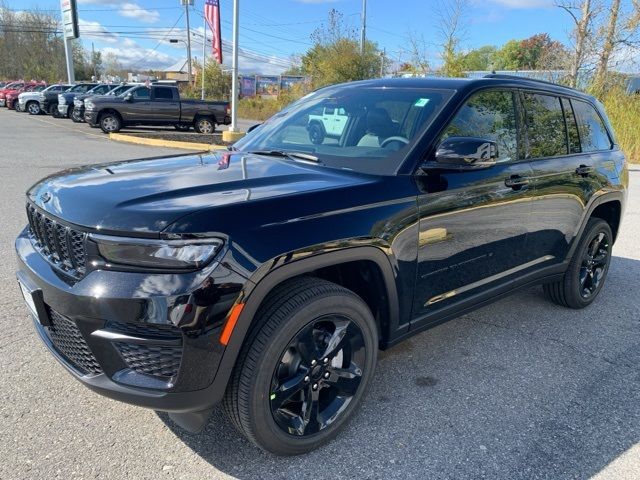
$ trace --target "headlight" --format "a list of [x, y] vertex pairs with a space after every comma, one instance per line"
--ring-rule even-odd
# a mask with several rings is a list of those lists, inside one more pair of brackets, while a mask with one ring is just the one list
[[64, 96], [60, 95], [58, 97], [58, 102], [61, 106], [62, 105], [66, 104], [66, 98]]
[[83, 101], [79, 100], [74, 100], [74, 105], [80, 107], [83, 105]]
[[86, 102], [85, 100], [85, 109], [88, 110], [93, 110], [95, 106], [93, 102], [87, 100]]
[[97, 244], [100, 255], [107, 261], [115, 264], [162, 269], [194, 269], [201, 268], [208, 264], [223, 246], [223, 240], [215, 238], [192, 240], [160, 240], [125, 238], [99, 235], [90, 235]]

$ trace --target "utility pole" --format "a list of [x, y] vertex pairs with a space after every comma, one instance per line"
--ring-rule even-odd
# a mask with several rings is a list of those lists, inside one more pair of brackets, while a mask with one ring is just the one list
[[232, 67], [232, 87], [231, 124], [229, 130], [231, 132], [238, 132], [237, 123], [237, 110], [238, 88], [238, 59], [239, 37], [239, 0], [234, 0], [233, 7], [233, 44]]
[[384, 78], [385, 65], [386, 49], [385, 47], [380, 53], [381, 59], [380, 78]]
[[192, 5], [194, 0], [182, 0], [182, 3], [185, 7], [186, 20], [187, 36], [188, 70], [188, 79], [190, 85], [192, 81], [192, 70], [191, 47], [190, 25], [189, 14], [189, 6]]
[[97, 72], [96, 60], [95, 51], [94, 42], [92, 42], [92, 61], [94, 76], [94, 81], [98, 81]]
[[367, 5], [367, 0], [363, 0], [362, 6], [361, 21], [361, 32], [360, 45], [361, 55], [364, 55], [365, 51], [366, 35], [366, 27]]
[[206, 55], [207, 33], [207, 21], [205, 17], [204, 22], [204, 26], [203, 47], [202, 70], [201, 74], [202, 76], [201, 99], [201, 100], [205, 101], [205, 77]]

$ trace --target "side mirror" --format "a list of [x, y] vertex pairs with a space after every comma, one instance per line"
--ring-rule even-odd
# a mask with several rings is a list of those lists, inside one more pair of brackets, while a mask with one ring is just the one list
[[258, 124], [252, 125], [252, 126], [248, 128], [247, 133], [249, 133], [253, 131], [259, 127], [259, 126], [263, 124], [260, 123]]
[[124, 96], [124, 101], [129, 102], [131, 102], [133, 99], [133, 97], [131, 93], [129, 93]]
[[449, 137], [442, 142], [437, 148], [434, 160], [425, 162], [421, 167], [422, 170], [435, 170], [468, 171], [489, 168], [495, 165], [498, 157], [498, 147], [496, 142], [487, 139], [475, 137]]

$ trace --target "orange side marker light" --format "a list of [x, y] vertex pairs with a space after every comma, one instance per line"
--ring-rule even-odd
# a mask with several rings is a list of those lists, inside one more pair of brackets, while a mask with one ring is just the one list
[[221, 333], [219, 340], [221, 344], [227, 346], [229, 341], [238, 319], [245, 304], [243, 303], [239, 303], [232, 308], [228, 318]]

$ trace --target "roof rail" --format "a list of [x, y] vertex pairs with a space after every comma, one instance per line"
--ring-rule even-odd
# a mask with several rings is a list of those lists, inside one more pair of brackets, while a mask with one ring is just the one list
[[523, 76], [504, 74], [489, 73], [482, 78], [492, 78], [509, 80], [524, 80], [543, 84], [556, 86], [564, 88], [571, 90], [579, 91], [574, 88], [549, 81]]

